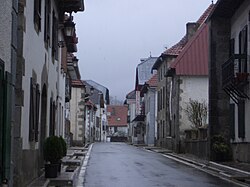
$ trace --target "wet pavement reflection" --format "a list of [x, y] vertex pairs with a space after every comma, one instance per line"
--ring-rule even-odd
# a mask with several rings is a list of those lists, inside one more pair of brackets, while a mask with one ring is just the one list
[[203, 172], [176, 162], [165, 157], [160, 154], [146, 151], [142, 149], [123, 143], [95, 143], [93, 146], [86, 172], [84, 187], [157, 187], [229, 187], [235, 187], [238, 185], [231, 183], [210, 175]]

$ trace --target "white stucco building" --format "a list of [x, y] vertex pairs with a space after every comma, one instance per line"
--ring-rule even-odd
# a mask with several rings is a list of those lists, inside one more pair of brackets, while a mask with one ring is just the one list
[[[42, 174], [44, 166], [43, 148], [46, 137], [55, 135], [65, 137], [65, 93], [66, 77], [68, 70], [67, 52], [76, 52], [75, 47], [76, 41], [72, 42], [75, 38], [74, 23], [70, 29], [73, 32], [69, 34], [66, 30], [68, 22], [72, 23], [73, 18], [70, 13], [84, 10], [83, 0], [73, 1], [66, 1], [59, 5], [56, 1], [42, 0], [36, 1], [19, 1], [18, 6], [19, 13], [18, 16], [18, 65], [16, 73], [18, 83], [16, 89], [16, 109], [15, 114], [16, 122], [14, 131], [14, 139], [16, 147], [16, 152], [14, 186], [27, 186], [33, 180]], [[62, 65], [64, 61], [66, 65]]]

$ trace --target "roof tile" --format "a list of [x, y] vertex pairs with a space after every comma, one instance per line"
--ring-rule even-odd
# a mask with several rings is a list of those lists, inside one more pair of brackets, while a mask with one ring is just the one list
[[[185, 46], [188, 41], [186, 34], [181, 40], [170, 48], [164, 51], [163, 54], [168, 55], [177, 55], [175, 56], [179, 55], [182, 50]], [[197, 21], [196, 24], [197, 22], [200, 26], [204, 23], [211, 12], [214, 6], [214, 4], [211, 4], [200, 17]]]
[[108, 122], [108, 126], [127, 126], [127, 121], [128, 107], [123, 105], [108, 105], [107, 108], [108, 116], [107, 114]]

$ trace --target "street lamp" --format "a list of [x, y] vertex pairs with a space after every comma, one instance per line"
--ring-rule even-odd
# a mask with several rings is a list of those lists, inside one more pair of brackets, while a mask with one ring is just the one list
[[72, 60], [73, 66], [76, 67], [78, 66], [78, 63], [79, 59], [77, 59], [74, 55], [74, 58]]
[[70, 16], [64, 24], [64, 30], [65, 36], [72, 37], [74, 35], [75, 29], [75, 24], [72, 20], [72, 16]]

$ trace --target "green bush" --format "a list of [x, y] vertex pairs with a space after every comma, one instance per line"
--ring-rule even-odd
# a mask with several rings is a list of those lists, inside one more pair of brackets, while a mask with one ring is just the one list
[[67, 152], [67, 145], [65, 141], [62, 136], [59, 137], [62, 147], [62, 157], [66, 156]]
[[228, 144], [226, 142], [225, 138], [221, 135], [215, 135], [212, 139], [212, 150], [215, 155], [214, 154], [214, 159], [220, 161], [224, 161], [229, 159], [230, 157], [230, 148]]
[[63, 153], [62, 143], [61, 142], [59, 137], [55, 136], [51, 136], [47, 138], [46, 139], [44, 145], [44, 158], [46, 162], [54, 163], [58, 163], [62, 157]]

